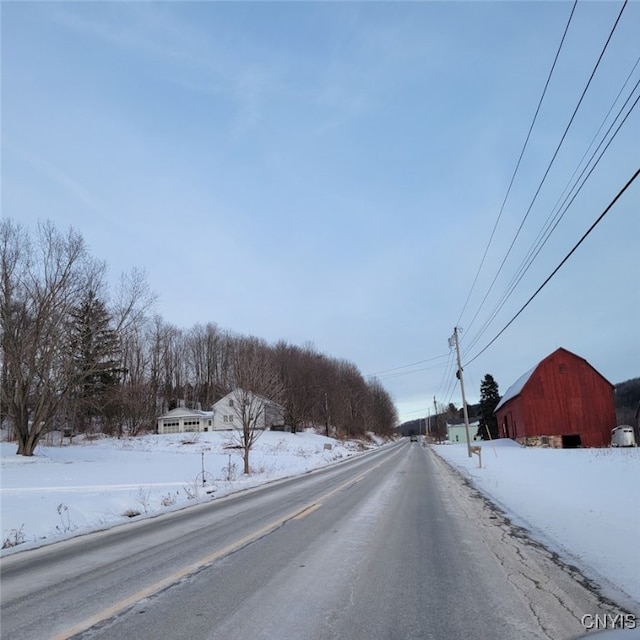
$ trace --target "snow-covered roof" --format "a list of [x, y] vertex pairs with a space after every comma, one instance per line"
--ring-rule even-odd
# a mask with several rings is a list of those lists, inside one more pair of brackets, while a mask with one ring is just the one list
[[198, 416], [196, 417], [208, 416], [212, 415], [211, 412], [205, 412], [207, 411], [189, 409], [184, 407], [176, 407], [158, 418], [159, 419], [182, 417], [191, 417]]
[[[446, 420], [446, 428], [459, 427], [465, 427], [464, 419], [459, 419], [457, 420]], [[469, 418], [469, 427], [479, 426], [479, 418]]]
[[530, 378], [538, 366], [537, 364], [524, 374], [513, 384], [509, 387], [495, 408], [496, 411], [510, 400], [520, 394], [523, 388]]
[[236, 388], [220, 399], [213, 405], [213, 409], [215, 410], [221, 407], [228, 407], [228, 399], [239, 401], [252, 401], [254, 400], [259, 403], [263, 403], [282, 409], [282, 406], [270, 399], [255, 393], [249, 391], [245, 391], [240, 388]]

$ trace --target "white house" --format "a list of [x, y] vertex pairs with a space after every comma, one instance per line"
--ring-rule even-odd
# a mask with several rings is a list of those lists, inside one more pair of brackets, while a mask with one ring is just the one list
[[[448, 420], [446, 424], [447, 434], [447, 439], [453, 443], [467, 443], [466, 428], [463, 421], [450, 422]], [[477, 420], [469, 423], [469, 434], [472, 441], [477, 441], [482, 439], [476, 435], [479, 426], [479, 421]]]
[[167, 434], [189, 432], [204, 432], [213, 430], [213, 412], [209, 412], [197, 410], [193, 410], [182, 407], [178, 407], [157, 418], [157, 434]]
[[242, 428], [242, 411], [239, 404], [245, 402], [248, 411], [256, 418], [255, 429], [269, 429], [275, 425], [282, 425], [284, 421], [284, 409], [273, 401], [240, 389], [236, 389], [217, 401], [210, 411], [193, 410], [182, 407], [178, 407], [157, 418], [157, 434], [166, 434], [192, 432], [223, 431]]
[[240, 389], [236, 389], [217, 401], [212, 408], [214, 430], [226, 430], [235, 428], [242, 429], [242, 403], [244, 403], [248, 412], [254, 416], [257, 421], [255, 426], [259, 429], [269, 429], [275, 425], [282, 425], [284, 421], [284, 409], [276, 403], [264, 397]]

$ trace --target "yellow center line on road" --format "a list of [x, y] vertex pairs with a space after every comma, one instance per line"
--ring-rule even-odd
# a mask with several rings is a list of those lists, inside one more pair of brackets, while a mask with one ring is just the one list
[[174, 584], [196, 573], [204, 567], [242, 548], [277, 529], [288, 521], [302, 519], [319, 508], [328, 498], [360, 481], [367, 475], [378, 468], [390, 458], [386, 459], [328, 492], [316, 500], [272, 522], [226, 546], [175, 572], [163, 579], [151, 585], [104, 609], [92, 616], [53, 636], [51, 640], [67, 640], [73, 636], [85, 631], [96, 625], [117, 615], [130, 608], [138, 602], [155, 595]]
[[311, 505], [299, 513], [295, 516], [294, 516], [293, 520], [299, 520], [304, 518], [312, 513], [321, 507], [322, 505], [320, 502], [315, 504]]

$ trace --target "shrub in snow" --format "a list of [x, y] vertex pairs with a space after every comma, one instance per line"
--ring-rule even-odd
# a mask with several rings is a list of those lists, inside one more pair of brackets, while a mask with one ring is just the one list
[[145, 514], [148, 513], [150, 502], [150, 490], [140, 487], [138, 490], [137, 501], [142, 507]]
[[162, 497], [161, 501], [161, 505], [165, 507], [171, 506], [175, 504], [177, 500], [177, 492], [175, 496], [173, 494], [169, 493], [167, 495]]
[[229, 462], [221, 468], [222, 477], [225, 481], [230, 482], [236, 480], [237, 474], [237, 465], [234, 460], [233, 463], [229, 454]]
[[183, 489], [188, 500], [193, 500], [197, 499], [199, 495], [198, 488], [198, 484], [197, 480], [196, 480], [184, 485]]
[[69, 510], [67, 506], [61, 503], [57, 507], [57, 511], [60, 517], [61, 522], [61, 526], [56, 526], [56, 529], [65, 533], [75, 530], [77, 528], [75, 524], [70, 520]]
[[12, 529], [7, 537], [5, 537], [3, 541], [2, 548], [3, 549], [14, 547], [25, 542], [25, 535], [23, 531], [24, 524], [18, 529]]

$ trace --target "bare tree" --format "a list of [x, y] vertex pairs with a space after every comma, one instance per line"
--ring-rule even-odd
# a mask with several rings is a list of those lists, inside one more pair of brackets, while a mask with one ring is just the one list
[[153, 426], [158, 412], [158, 386], [153, 384], [151, 365], [151, 344], [149, 328], [150, 324], [149, 312], [153, 309], [157, 299], [156, 294], [150, 289], [145, 272], [135, 268], [122, 274], [110, 306], [110, 310], [121, 347], [121, 382], [117, 395], [112, 399], [106, 427], [109, 432], [116, 433], [120, 438], [125, 432], [132, 436]]
[[234, 403], [234, 411], [238, 419], [234, 437], [242, 451], [245, 475], [250, 473], [250, 452], [256, 441], [274, 420], [281, 419], [280, 404], [284, 396], [284, 387], [274, 365], [272, 354], [264, 341], [254, 338], [240, 338], [237, 342], [233, 359]]
[[121, 332], [122, 364], [123, 376], [118, 398], [111, 416], [110, 432], [115, 433], [120, 437], [126, 432], [130, 435], [136, 435], [143, 430], [151, 428], [158, 414], [158, 386], [154, 384], [151, 368], [151, 349], [150, 332], [147, 324], [137, 322]]
[[194, 389], [194, 398], [204, 408], [210, 408], [214, 403], [228, 392], [228, 362], [230, 343], [228, 335], [220, 330], [215, 323], [207, 323], [206, 325], [196, 324], [187, 334], [185, 338], [186, 356], [188, 360], [189, 377]]
[[380, 435], [391, 436], [398, 422], [398, 418], [397, 411], [390, 395], [375, 377], [368, 382], [368, 387], [370, 403], [369, 411], [370, 413], [370, 421], [369, 430]]
[[148, 319], [148, 314], [157, 302], [157, 295], [150, 289], [145, 271], [134, 268], [127, 272], [121, 274], [120, 281], [113, 300], [111, 312], [115, 322], [115, 329], [119, 334], [123, 334], [130, 330], [138, 331], [144, 326]]
[[352, 363], [346, 360], [337, 360], [336, 365], [336, 383], [334, 393], [338, 399], [334, 413], [334, 418], [342, 433], [348, 437], [358, 437], [364, 435], [366, 431], [366, 406], [368, 395], [366, 383], [357, 367]]
[[307, 422], [311, 422], [315, 397], [320, 387], [314, 375], [316, 353], [311, 345], [301, 348], [282, 341], [276, 344], [274, 350], [274, 356], [279, 375], [284, 387], [284, 397], [283, 404], [285, 411], [284, 421], [291, 429], [292, 433], [297, 432]]
[[150, 354], [150, 384], [154, 394], [158, 398], [159, 410], [164, 411], [175, 407], [179, 399], [184, 399], [186, 394], [187, 368], [185, 353], [183, 332], [175, 326], [165, 322], [160, 316], [156, 315], [152, 319], [148, 335]]
[[2, 355], [5, 378], [2, 387], [2, 403], [6, 410], [18, 443], [18, 455], [31, 456], [41, 437], [56, 426], [55, 420], [70, 391], [78, 381], [72, 370], [69, 337], [70, 312], [80, 301], [87, 284], [97, 279], [104, 266], [89, 257], [82, 237], [71, 229], [65, 234], [60, 233], [51, 222], [39, 224], [35, 246], [24, 229], [10, 220], [2, 220], [0, 224], [0, 244], [2, 271], [0, 285], [0, 315], [2, 322]]

